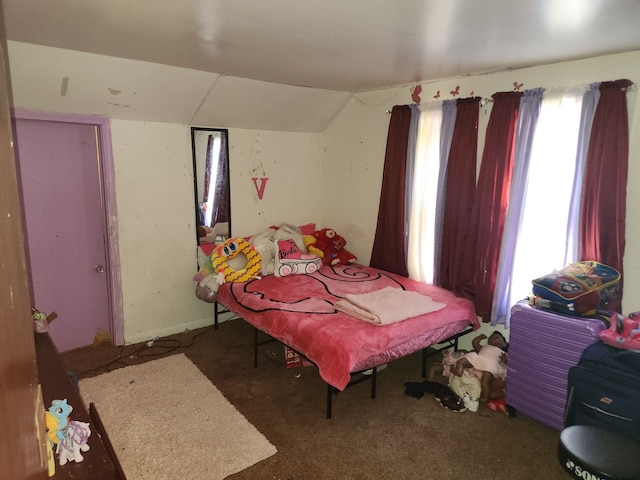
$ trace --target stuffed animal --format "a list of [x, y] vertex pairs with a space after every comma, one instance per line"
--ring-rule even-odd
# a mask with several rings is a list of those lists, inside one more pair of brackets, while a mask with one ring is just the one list
[[49, 411], [45, 411], [45, 423], [47, 438], [51, 444], [57, 444], [59, 441], [58, 432], [61, 431], [60, 426], [60, 421], [54, 414]]
[[261, 272], [262, 276], [273, 275], [275, 270], [274, 238], [274, 235], [276, 230], [273, 226], [251, 237], [250, 242], [261, 256]]
[[211, 263], [214, 271], [224, 275], [224, 283], [245, 282], [254, 279], [259, 276], [261, 269], [261, 258], [259, 253], [255, 249], [247, 240], [238, 237], [230, 239], [215, 248], [211, 255]]
[[599, 335], [601, 341], [613, 347], [640, 352], [640, 312], [636, 312], [630, 313], [627, 317], [615, 312], [609, 317], [610, 327], [601, 331]]
[[344, 248], [346, 244], [346, 240], [332, 229], [325, 228], [314, 233], [315, 243], [309, 246], [317, 248], [323, 252], [323, 260], [324, 264], [334, 266], [342, 264], [348, 264], [353, 263], [357, 260], [356, 256]]
[[60, 441], [64, 439], [64, 432], [69, 422], [69, 416], [73, 409], [73, 407], [67, 403], [67, 399], [62, 400], [53, 400], [51, 405], [45, 414], [45, 423], [48, 429], [48, 433], [47, 434], [50, 441], [55, 444], [59, 444]]
[[77, 421], [70, 421], [64, 432], [64, 438], [60, 441], [58, 449], [59, 449], [58, 457], [60, 466], [63, 466], [69, 461], [81, 462], [84, 458], [81, 452], [85, 452], [89, 450], [88, 439], [91, 433], [89, 423]]
[[[195, 293], [198, 298], [208, 303], [212, 303], [216, 302], [219, 285], [225, 283], [224, 274], [215, 271], [211, 261], [211, 255], [199, 259], [198, 262], [201, 266], [198, 272], [193, 278], [196, 283]], [[222, 245], [225, 240], [220, 242], [216, 242], [216, 246]], [[198, 254], [200, 255], [202, 251], [199, 247]]]
[[244, 282], [257, 278], [260, 274], [261, 266], [261, 256], [247, 240], [238, 237], [229, 239], [219, 245], [218, 244], [193, 280], [197, 282], [196, 291], [196, 297], [209, 303], [215, 302], [219, 286], [225, 283]]
[[303, 241], [306, 248], [309, 253], [315, 255], [321, 259], [325, 256], [323, 251], [316, 247], [316, 237], [312, 234], [303, 235]]
[[307, 250], [303, 236], [299, 228], [293, 225], [285, 223], [280, 223], [279, 225], [270, 227], [264, 231], [257, 234], [250, 238], [250, 242], [260, 254], [262, 263], [261, 270], [261, 276], [274, 275], [279, 267], [277, 263], [278, 241], [285, 240], [293, 240], [298, 248], [306, 254]]

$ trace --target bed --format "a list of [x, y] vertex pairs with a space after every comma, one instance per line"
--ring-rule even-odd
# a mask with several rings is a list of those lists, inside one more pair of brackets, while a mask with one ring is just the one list
[[[425, 376], [427, 348], [437, 344], [447, 344], [436, 351], [452, 346], [456, 348], [459, 337], [480, 327], [472, 303], [444, 289], [414, 281], [388, 272], [357, 264], [335, 266], [324, 266], [312, 273], [277, 277], [273, 275], [242, 283], [228, 283], [220, 286], [216, 303], [255, 327], [254, 362], [257, 367], [257, 349], [263, 342], [258, 342], [258, 330], [294, 350], [317, 366], [319, 374], [327, 384], [327, 418], [331, 417], [332, 397], [349, 386], [367, 379], [372, 381], [371, 397], [375, 399], [375, 391], [377, 367], [390, 361], [423, 350], [423, 377]], [[430, 296], [433, 301], [446, 305], [440, 310], [384, 325], [376, 325], [336, 309], [335, 304], [346, 297], [384, 289], [386, 286]], [[217, 329], [219, 306], [215, 305], [215, 321]]]

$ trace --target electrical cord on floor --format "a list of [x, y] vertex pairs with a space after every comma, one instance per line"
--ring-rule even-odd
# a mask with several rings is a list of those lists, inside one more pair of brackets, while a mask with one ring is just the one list
[[[151, 340], [136, 347], [133, 345], [128, 345], [122, 346], [119, 353], [115, 359], [107, 363], [76, 374], [77, 376], [82, 377], [87, 374], [95, 374], [102, 370], [109, 372], [119, 367], [132, 365], [124, 360], [135, 356], [140, 357], [161, 357], [167, 355], [180, 348], [188, 348], [194, 345], [196, 338], [210, 331], [214, 326], [210, 326], [203, 329], [192, 337], [189, 343], [183, 343], [180, 340], [167, 338], [159, 338]], [[131, 346], [135, 347], [133, 351], [125, 354], [125, 350]], [[234, 317], [229, 319], [230, 320], [238, 317]]]

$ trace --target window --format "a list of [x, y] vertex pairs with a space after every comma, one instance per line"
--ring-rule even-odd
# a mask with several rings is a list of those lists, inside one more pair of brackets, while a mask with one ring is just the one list
[[441, 103], [436, 103], [423, 109], [420, 114], [418, 128], [412, 186], [411, 203], [409, 211], [408, 269], [410, 278], [431, 284], [434, 278], [435, 236], [435, 229], [436, 207], [440, 166], [440, 143], [442, 114]]
[[[544, 93], [544, 89], [496, 93], [492, 97], [494, 103], [486, 130], [482, 165], [476, 173], [476, 153], [480, 97], [455, 100], [456, 117], [450, 115], [450, 100], [421, 106], [420, 119], [413, 116], [417, 106], [394, 106], [390, 122], [383, 181], [371, 265], [426, 282], [439, 282], [454, 293], [474, 299], [477, 314], [486, 322], [509, 324], [510, 307], [517, 301], [529, 295], [532, 279], [577, 260], [594, 260], [613, 267], [623, 275], [629, 147], [628, 91], [635, 88], [629, 79], [593, 83], [582, 90]], [[392, 242], [400, 253], [387, 263], [386, 246]], [[622, 285], [621, 295], [606, 307], [621, 312]]]
[[[583, 92], [574, 92], [545, 94], [534, 130], [529, 158], [515, 158], [518, 163], [514, 169], [525, 168], [520, 183], [515, 173], [511, 189], [511, 197], [507, 223], [505, 230], [492, 311], [492, 323], [509, 324], [510, 307], [530, 294], [531, 280], [576, 260], [579, 252], [569, 241], [577, 225], [571, 223], [570, 208], [574, 191], [574, 178], [576, 174], [576, 160], [581, 116]], [[512, 258], [505, 258], [505, 249], [511, 239], [514, 246]], [[513, 211], [520, 212], [519, 218], [514, 218]]]
[[[578, 259], [577, 239], [578, 221], [575, 205], [580, 205], [581, 181], [575, 177], [581, 174], [582, 151], [579, 146], [582, 137], [587, 137], [594, 111], [586, 121], [582, 107], [586, 89], [542, 94], [543, 90], [538, 88], [542, 103], [537, 105], [535, 116], [531, 118], [530, 139], [520, 129], [515, 142], [526, 141], [530, 144], [515, 156], [509, 204], [491, 316], [491, 323], [504, 323], [508, 328], [511, 305], [531, 294], [531, 280]], [[439, 251], [435, 234], [435, 213], [440, 163], [441, 105], [435, 103], [421, 110], [414, 163], [409, 228], [408, 268], [411, 278], [431, 283], [434, 278], [435, 252]], [[518, 123], [524, 123], [522, 106]]]

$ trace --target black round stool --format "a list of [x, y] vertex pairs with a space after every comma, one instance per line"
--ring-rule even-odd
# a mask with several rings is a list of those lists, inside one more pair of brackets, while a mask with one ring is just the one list
[[566, 428], [561, 432], [558, 447], [558, 459], [563, 467], [574, 479], [583, 480], [640, 480], [640, 443], [618, 433], [598, 427], [582, 425], [575, 425]]

